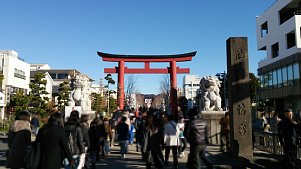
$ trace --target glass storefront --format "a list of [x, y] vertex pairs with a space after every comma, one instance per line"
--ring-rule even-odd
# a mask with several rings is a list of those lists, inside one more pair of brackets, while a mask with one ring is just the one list
[[299, 63], [295, 63], [277, 69], [277, 70], [270, 71], [265, 73], [260, 76], [261, 84], [261, 88], [264, 89], [279, 88], [285, 86], [291, 86], [299, 83], [300, 76]]

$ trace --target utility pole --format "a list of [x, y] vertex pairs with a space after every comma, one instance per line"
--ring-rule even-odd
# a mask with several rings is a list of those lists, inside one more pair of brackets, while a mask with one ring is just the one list
[[191, 81], [191, 107], [192, 109], [194, 105], [193, 100], [193, 81]]

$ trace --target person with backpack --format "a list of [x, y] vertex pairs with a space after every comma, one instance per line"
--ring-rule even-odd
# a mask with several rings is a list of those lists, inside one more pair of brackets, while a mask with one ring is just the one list
[[[65, 123], [64, 128], [65, 133], [68, 141], [68, 145], [71, 152], [72, 156], [75, 161], [75, 168], [77, 168], [79, 164], [79, 160], [81, 155], [84, 153], [85, 153], [85, 147], [83, 133], [82, 127], [80, 125], [79, 113], [77, 110], [73, 110], [70, 114], [70, 116], [67, 122]], [[68, 169], [70, 168], [70, 164], [69, 166], [67, 162], [65, 164], [65, 168]]]
[[284, 156], [284, 164], [286, 169], [296, 169], [300, 168], [297, 163], [297, 147], [299, 143], [299, 141], [298, 137], [300, 133], [299, 132], [299, 128], [296, 121], [293, 120], [293, 113], [291, 109], [286, 109], [284, 113], [284, 119], [278, 123], [278, 132], [279, 140], [282, 146], [283, 146]]
[[26, 111], [25, 111], [18, 113], [15, 121], [11, 126], [8, 133], [8, 145], [9, 149], [7, 159], [7, 168], [17, 169], [20, 168], [24, 168], [25, 166], [24, 158], [29, 150], [31, 143], [31, 132], [30, 117], [30, 113]]
[[65, 156], [72, 167], [74, 164], [70, 150], [68, 146], [67, 139], [64, 132], [63, 125], [63, 120], [60, 113], [55, 113], [48, 118], [48, 123], [41, 128], [36, 138], [35, 143], [40, 143], [41, 147], [41, 155], [38, 169], [60, 169], [63, 161], [63, 159]]

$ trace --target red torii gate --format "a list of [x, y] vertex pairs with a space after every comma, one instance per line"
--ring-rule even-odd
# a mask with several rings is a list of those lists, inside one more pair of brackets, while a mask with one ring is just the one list
[[[180, 62], [191, 61], [192, 57], [196, 55], [196, 51], [188, 53], [169, 55], [128, 55], [112, 54], [100, 52], [96, 53], [101, 57], [103, 61], [112, 62], [118, 62], [118, 67], [112, 68], [104, 68], [104, 73], [118, 73], [118, 100], [120, 109], [123, 110], [124, 108], [124, 74], [165, 74], [170, 73], [170, 84], [171, 88], [170, 95], [171, 110], [176, 118], [177, 116], [177, 79], [176, 77], [177, 73], [182, 74], [186, 73], [190, 73], [190, 68], [180, 68], [176, 66], [176, 62]], [[166, 68], [150, 68], [150, 62], [170, 62], [170, 67]], [[125, 67], [125, 62], [144, 62], [144, 68], [129, 68]]]

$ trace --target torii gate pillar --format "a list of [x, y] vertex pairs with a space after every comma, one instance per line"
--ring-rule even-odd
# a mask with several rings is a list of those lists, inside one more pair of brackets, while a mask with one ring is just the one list
[[120, 110], [123, 110], [124, 108], [124, 65], [125, 65], [124, 61], [119, 61], [118, 64], [118, 93], [117, 91], [118, 95], [118, 101]]
[[176, 61], [171, 61], [170, 64], [170, 88], [171, 86], [170, 93], [171, 109], [172, 114], [173, 112], [173, 116], [176, 120], [178, 118], [178, 114], [177, 101], [177, 75], [176, 77], [177, 73], [176, 66]]

